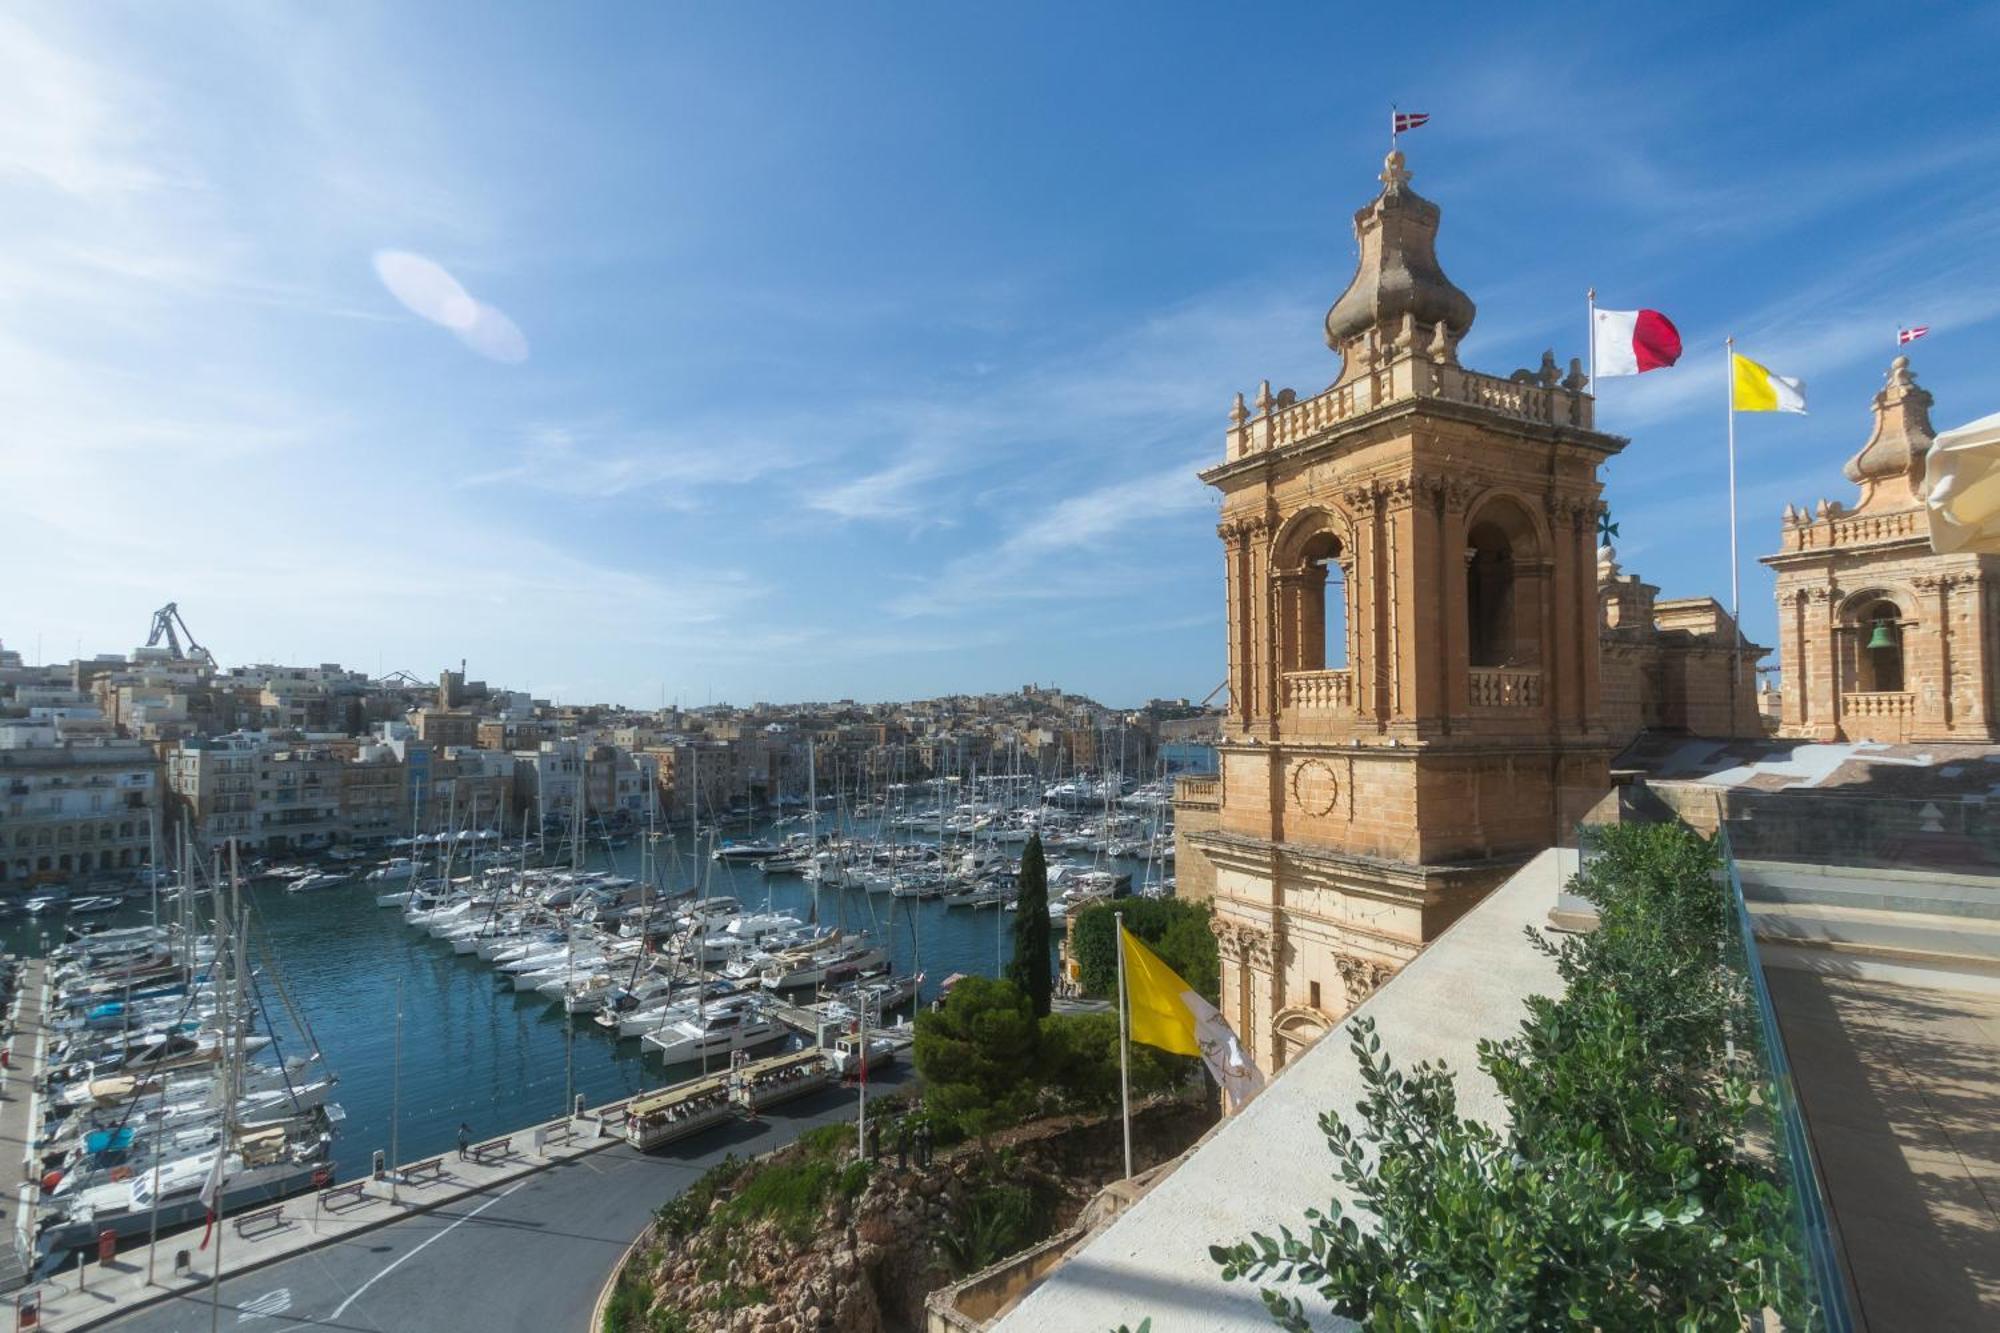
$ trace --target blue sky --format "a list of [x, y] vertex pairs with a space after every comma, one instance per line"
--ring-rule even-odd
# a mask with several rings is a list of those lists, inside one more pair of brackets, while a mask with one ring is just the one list
[[[1444, 208], [1441, 260], [1481, 309], [1463, 358], [1491, 373], [1584, 352], [1584, 295], [1668, 311], [1689, 343], [1681, 368], [1605, 385], [1599, 422], [1634, 441], [1606, 472], [1624, 563], [1673, 595], [1727, 594], [1721, 338], [1808, 383], [1813, 416], [1742, 419], [1745, 558], [1773, 548], [1783, 503], [1852, 496], [1838, 467], [1861, 444], [1899, 322], [1933, 326], [1911, 354], [1941, 427], [1993, 411], [2000, 224], [2000, 10], [1803, 6], [1548, 11], [1235, 5], [9, 5], [0, 21], [0, 640], [52, 658], [129, 647], [170, 597], [224, 660], [328, 661], [426, 674], [466, 656], [475, 675], [571, 700], [886, 698], [1054, 681], [1114, 702], [1206, 693], [1223, 678], [1221, 552], [1197, 468], [1219, 458], [1229, 396], [1265, 378], [1311, 393], [1336, 373], [1317, 326], [1352, 272], [1351, 212], [1373, 195], [1390, 101], [1435, 117], [1406, 141], [1417, 188]], [[380, 251], [414, 252], [440, 265], [520, 339], [463, 338], [406, 310], [376, 275]], [[1771, 643], [1770, 579], [1745, 569], [1746, 626]]]

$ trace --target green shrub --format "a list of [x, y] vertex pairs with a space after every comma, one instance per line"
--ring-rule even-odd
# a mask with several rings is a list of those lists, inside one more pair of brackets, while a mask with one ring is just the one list
[[655, 1213], [656, 1221], [662, 1234], [673, 1239], [686, 1239], [707, 1225], [714, 1200], [729, 1190], [745, 1171], [747, 1164], [732, 1153], [702, 1175], [679, 1196], [663, 1204]]
[[[1120, 1105], [1119, 1064], [1119, 1021], [1116, 1013], [1055, 1014], [1041, 1021], [1039, 1078], [1067, 1110], [1086, 1113], [1115, 1111]], [[1130, 1046], [1129, 1067], [1130, 1090], [1135, 1098], [1166, 1091], [1187, 1080], [1197, 1060], [1135, 1043]]]
[[809, 1238], [829, 1190], [841, 1174], [841, 1168], [826, 1157], [806, 1156], [790, 1160], [777, 1159], [748, 1174], [717, 1216], [722, 1223], [736, 1225], [764, 1219], [775, 1223], [783, 1234], [798, 1244]]
[[921, 1013], [917, 1019], [914, 1052], [916, 1066], [926, 1085], [926, 1111], [936, 1126], [951, 1125], [963, 1135], [981, 1136], [1018, 1121], [1034, 1111], [1040, 1098], [1035, 1077], [1038, 1030], [1030, 999], [1010, 981], [969, 977], [957, 983], [941, 1008]]
[[[1787, 1201], [1770, 1164], [1744, 1151], [1756, 1089], [1751, 1053], [1741, 1049], [1753, 1030], [1714, 848], [1680, 825], [1612, 827], [1598, 836], [1575, 888], [1599, 907], [1598, 929], [1552, 946], [1531, 929], [1530, 938], [1553, 957], [1566, 986], [1561, 998], [1533, 997], [1516, 1036], [1480, 1046], [1479, 1063], [1496, 1081], [1510, 1112], [1503, 1130], [1458, 1116], [1453, 1073], [1425, 1062], [1406, 1072], [1392, 1068], [1369, 1021], [1357, 1022], [1352, 1045], [1366, 1085], [1356, 1130], [1334, 1112], [1320, 1118], [1341, 1181], [1375, 1223], [1366, 1231], [1336, 1203], [1307, 1213], [1303, 1235], [1262, 1236], [1211, 1251], [1226, 1279], [1267, 1277], [1313, 1289], [1334, 1311], [1371, 1329], [1587, 1327], [1644, 1330], [1760, 1327], [1767, 1306], [1796, 1328], [1812, 1321], [1787, 1227]], [[1303, 1301], [1275, 1287], [1262, 1296], [1281, 1327], [1308, 1328]]]
[[1079, 968], [1081, 987], [1090, 995], [1115, 999], [1117, 984], [1115, 917], [1122, 912], [1125, 927], [1157, 953], [1196, 993], [1216, 1004], [1220, 991], [1219, 951], [1211, 928], [1212, 912], [1207, 903], [1176, 899], [1130, 898], [1089, 904], [1076, 914], [1070, 932], [1071, 953]]

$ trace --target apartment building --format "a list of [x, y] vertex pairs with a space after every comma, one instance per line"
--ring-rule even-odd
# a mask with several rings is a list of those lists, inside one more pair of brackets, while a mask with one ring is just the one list
[[156, 760], [147, 746], [114, 738], [64, 736], [54, 722], [0, 728], [0, 884], [24, 884], [134, 869], [148, 863], [160, 816], [161, 794]]

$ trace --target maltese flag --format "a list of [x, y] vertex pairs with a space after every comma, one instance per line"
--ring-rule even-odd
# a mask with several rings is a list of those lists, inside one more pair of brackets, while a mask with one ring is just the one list
[[1653, 310], [1618, 311], [1595, 309], [1592, 334], [1596, 374], [1600, 376], [1634, 375], [1674, 365], [1681, 355], [1682, 343], [1677, 329], [1665, 315]]

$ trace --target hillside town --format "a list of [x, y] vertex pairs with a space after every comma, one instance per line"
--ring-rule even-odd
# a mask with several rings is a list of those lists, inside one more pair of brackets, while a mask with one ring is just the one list
[[[7, 798], [0, 802], [0, 884], [31, 886], [127, 875], [155, 861], [185, 819], [195, 845], [208, 851], [232, 841], [254, 855], [378, 848], [396, 839], [444, 829], [566, 826], [578, 804], [591, 823], [629, 829], [652, 813], [670, 823], [747, 821], [805, 805], [813, 767], [822, 791], [869, 798], [891, 786], [944, 776], [1121, 774], [1137, 781], [1198, 762], [1199, 743], [1214, 738], [1218, 715], [1178, 699], [1120, 711], [1054, 687], [1028, 686], [1008, 695], [952, 696], [902, 703], [725, 704], [651, 711], [549, 702], [444, 669], [434, 686], [401, 673], [382, 680], [336, 665], [219, 667], [206, 648], [163, 630], [152, 645], [60, 663], [26, 664], [19, 651], [0, 647], [0, 764]], [[179, 614], [171, 605], [156, 618], [162, 626]]]

